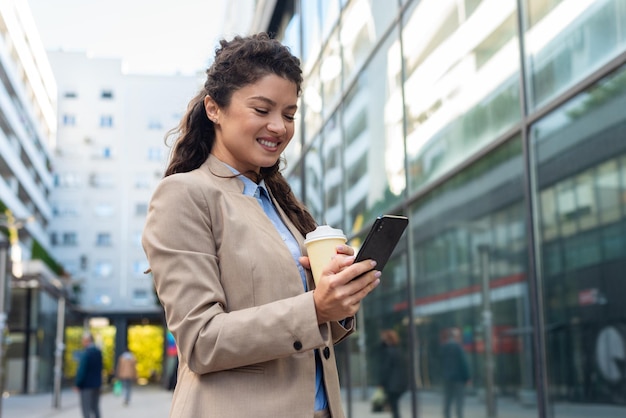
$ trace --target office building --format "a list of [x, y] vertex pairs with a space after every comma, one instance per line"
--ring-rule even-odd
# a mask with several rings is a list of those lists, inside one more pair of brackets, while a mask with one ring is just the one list
[[519, 410], [534, 416], [566, 417], [568, 405], [588, 411], [589, 416], [604, 416], [601, 407], [626, 414], [626, 315], [623, 273], [626, 265], [626, 2], [619, 0], [392, 0], [271, 1], [273, 13], [255, 23], [249, 32], [264, 30], [274, 33], [301, 58], [305, 78], [299, 112], [300, 127], [286, 152], [286, 173], [294, 190], [318, 220], [344, 229], [357, 247], [376, 216], [387, 213], [408, 215], [410, 226], [383, 274], [381, 284], [363, 303], [356, 336], [337, 347], [349, 416], [353, 396], [365, 397], [377, 385], [379, 332], [389, 327], [400, 332], [403, 350], [410, 361], [413, 386], [403, 399], [414, 417], [431, 407], [439, 413], [443, 384], [439, 351], [449, 329], [458, 329], [471, 372], [466, 403], [476, 405], [484, 416], [514, 417]]
[[52, 257], [47, 232], [53, 218], [49, 199], [53, 186], [53, 153], [56, 130], [56, 86], [53, 75], [26, 2], [18, 0], [3, 2], [0, 7], [0, 257], [0, 331], [3, 336], [0, 351], [1, 391], [32, 392], [52, 389], [52, 372], [55, 362], [55, 346], [57, 317], [64, 312], [64, 302], [71, 294], [71, 285], [62, 268]]
[[[163, 325], [162, 309], [156, 298], [151, 275], [146, 273], [149, 267], [141, 244], [141, 236], [150, 197], [156, 185], [163, 175], [172, 141], [166, 142], [166, 132], [176, 127], [189, 101], [201, 86], [202, 77], [193, 75], [140, 75], [123, 73], [121, 59], [88, 57], [85, 52], [47, 51], [58, 87], [58, 136], [54, 159], [54, 189], [50, 197], [54, 221], [49, 230], [53, 255], [72, 277], [76, 294], [73, 320], [68, 319], [66, 341], [67, 346], [65, 357], [69, 365], [74, 351], [80, 349], [80, 334], [82, 327], [111, 326], [110, 338], [95, 332], [99, 344], [105, 348], [106, 371], [112, 373], [114, 361], [126, 345], [129, 326], [137, 325]], [[75, 368], [64, 368], [65, 377], [69, 379], [75, 373]]]

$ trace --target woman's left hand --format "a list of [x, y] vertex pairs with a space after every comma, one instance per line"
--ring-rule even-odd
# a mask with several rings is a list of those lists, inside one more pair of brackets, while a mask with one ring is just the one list
[[[339, 245], [341, 246], [337, 246], [337, 254], [341, 254], [345, 255], [350, 256], [354, 255], [354, 249], [351, 247], [347, 245]], [[307, 256], [300, 256], [299, 260], [301, 264], [305, 269], [311, 269], [309, 257]]]

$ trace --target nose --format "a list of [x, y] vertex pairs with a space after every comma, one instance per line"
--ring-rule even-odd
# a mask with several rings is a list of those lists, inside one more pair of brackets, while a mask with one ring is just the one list
[[285, 134], [287, 130], [284, 118], [283, 119], [282, 115], [277, 115], [279, 116], [273, 116], [268, 123], [267, 127], [269, 131], [278, 136], [284, 135]]

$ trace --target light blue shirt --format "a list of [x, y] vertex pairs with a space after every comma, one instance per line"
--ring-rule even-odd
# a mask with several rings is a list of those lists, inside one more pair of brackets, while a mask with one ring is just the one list
[[[292, 255], [298, 268], [305, 291], [307, 290], [306, 278], [306, 274], [299, 260], [301, 253], [299, 245], [297, 241], [286, 226], [280, 217], [269, 196], [263, 179], [258, 185], [248, 178], [241, 174], [236, 170], [226, 164], [234, 174], [237, 174], [244, 184], [243, 194], [247, 196], [252, 196], [256, 198], [266, 214], [272, 222]], [[315, 406], [316, 411], [325, 409], [328, 405], [326, 393], [322, 379], [323, 373], [322, 365], [319, 350], [315, 349], [316, 373], [316, 383]]]

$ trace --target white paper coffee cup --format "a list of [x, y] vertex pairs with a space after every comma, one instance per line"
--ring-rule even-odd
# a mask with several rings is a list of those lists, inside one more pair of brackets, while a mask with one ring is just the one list
[[315, 283], [317, 284], [323, 269], [337, 253], [335, 247], [346, 243], [347, 238], [341, 229], [333, 228], [327, 225], [319, 225], [314, 231], [307, 233], [304, 243], [309, 257], [312, 272]]

